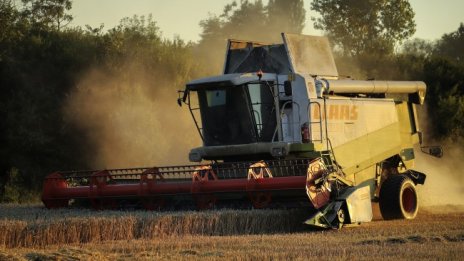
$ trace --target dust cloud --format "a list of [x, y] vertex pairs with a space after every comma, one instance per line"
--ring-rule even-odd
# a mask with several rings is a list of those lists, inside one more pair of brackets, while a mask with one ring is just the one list
[[[201, 145], [201, 140], [187, 107], [177, 107], [177, 89], [182, 88], [185, 81], [179, 81], [179, 77], [173, 76], [173, 71], [179, 71], [177, 63], [182, 64], [182, 56], [174, 55], [165, 66], [157, 66], [153, 68], [156, 73], [148, 72], [143, 68], [134, 67], [130, 64], [134, 62], [127, 58], [127, 64], [123, 65], [127, 70], [119, 75], [115, 75], [99, 68], [91, 70], [85, 75], [70, 95], [65, 111], [68, 118], [86, 133], [87, 139], [93, 147], [87, 149], [93, 159], [93, 168], [120, 168], [136, 166], [173, 165], [188, 164], [188, 153], [190, 149]], [[221, 74], [226, 48], [227, 38], [248, 39], [255, 41], [280, 41], [280, 31], [292, 31], [283, 27], [285, 19], [277, 20], [283, 23], [270, 28], [274, 30], [261, 30], [264, 20], [257, 16], [247, 17], [246, 25], [239, 28], [231, 22], [221, 30], [221, 34], [207, 39], [192, 47], [193, 61], [189, 69], [193, 70], [196, 78]], [[176, 78], [176, 83], [169, 82], [171, 78]], [[171, 66], [171, 70], [163, 68]]]
[[[95, 68], [87, 73], [76, 87], [69, 97], [65, 112], [69, 119], [85, 132], [93, 147], [87, 149], [93, 159], [93, 168], [120, 168], [188, 164], [188, 153], [191, 148], [201, 145], [201, 140], [192, 119], [187, 106], [179, 107], [176, 101], [177, 97], [176, 89], [184, 86], [167, 86], [166, 79], [153, 82], [153, 76], [147, 77], [143, 73], [129, 72], [119, 75], [111, 75]], [[129, 74], [132, 80], [126, 79]]]
[[414, 169], [427, 175], [426, 180], [424, 185], [417, 188], [419, 194], [419, 198], [421, 206], [429, 207], [428, 210], [439, 210], [445, 212], [453, 212], [453, 209], [464, 209], [464, 140], [450, 141], [452, 140], [434, 141], [426, 136], [427, 134], [432, 133], [433, 125], [428, 116], [427, 109], [427, 104], [416, 107], [421, 128], [424, 130], [424, 145], [441, 145], [443, 149], [443, 158], [436, 158], [421, 152], [419, 146], [414, 147], [416, 156]]
[[420, 148], [416, 148], [416, 153], [415, 170], [425, 173], [427, 176], [426, 181], [424, 186], [419, 186], [418, 191], [420, 199], [420, 204], [423, 206], [433, 206], [460, 205], [464, 205], [464, 148], [458, 143], [447, 142], [442, 144], [444, 152], [444, 156], [441, 158], [436, 158], [420, 152]]

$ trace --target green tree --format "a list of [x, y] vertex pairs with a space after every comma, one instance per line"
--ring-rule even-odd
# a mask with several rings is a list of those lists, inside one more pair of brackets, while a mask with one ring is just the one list
[[416, 38], [407, 41], [402, 45], [400, 53], [414, 55], [426, 58], [430, 56], [434, 50], [435, 46], [434, 42], [418, 38]]
[[0, 62], [5, 58], [6, 54], [10, 52], [10, 47], [14, 46], [14, 42], [18, 41], [19, 39], [23, 37], [22, 31], [24, 28], [24, 22], [20, 19], [20, 15], [19, 11], [15, 7], [14, 2], [10, 0], [0, 0]]
[[304, 2], [300, 0], [269, 0], [267, 7], [267, 13], [269, 21], [268, 21], [267, 25], [273, 33], [276, 30], [281, 32], [296, 33], [301, 33], [304, 28], [306, 19], [304, 6]]
[[196, 49], [197, 54], [205, 63], [203, 75], [213, 74], [218, 74], [223, 62], [226, 43], [227, 39], [239, 39], [266, 42], [281, 42], [280, 32], [285, 32], [300, 33], [304, 27], [305, 15], [304, 5], [302, 0], [272, 0], [265, 6], [261, 0], [252, 2], [252, 1], [245, 0], [238, 3], [234, 1], [224, 7], [223, 14], [212, 16], [200, 22], [202, 28], [201, 39]]
[[464, 137], [464, 50], [462, 47], [464, 44], [464, 24], [461, 23], [456, 31], [444, 35], [436, 43], [430, 52], [428, 47], [425, 48], [429, 54], [424, 62], [422, 79], [427, 83], [427, 108], [428, 114], [432, 122], [431, 132], [434, 137], [439, 139], [451, 137], [455, 139]]
[[427, 85], [427, 99], [426, 97], [428, 115], [432, 122], [430, 131], [433, 137], [440, 139], [450, 137], [455, 138], [460, 137], [464, 137], [464, 66], [451, 61], [442, 57], [434, 57], [427, 60], [424, 65], [423, 78]]
[[[77, 89], [85, 89], [83, 97], [85, 107], [78, 107], [77, 111], [84, 111], [88, 114], [80, 116], [87, 118], [97, 114], [104, 120], [110, 117], [117, 117], [120, 112], [116, 106], [101, 114], [101, 108], [94, 110], [87, 108], [93, 102], [91, 94], [96, 92], [99, 87], [106, 88], [103, 92], [110, 94], [101, 97], [100, 103], [108, 104], [111, 98], [129, 97], [134, 92], [143, 92], [144, 97], [153, 98], [155, 103], [161, 93], [172, 93], [172, 104], [175, 105], [176, 88], [179, 88], [195, 74], [195, 62], [191, 54], [192, 43], [186, 43], [180, 39], [164, 40], [152, 17], [135, 16], [123, 19], [120, 24], [107, 32], [103, 32], [103, 27], [82, 29], [78, 27], [63, 28], [65, 22], [70, 20], [66, 13], [70, 6], [68, 1], [25, 0], [20, 11], [14, 1], [0, 0], [0, 94], [0, 168], [0, 201], [26, 201], [26, 191], [39, 192], [44, 176], [53, 171], [67, 169], [88, 169], [94, 162], [94, 156], [100, 143], [90, 137], [96, 129], [89, 129], [75, 122], [67, 110], [68, 102]], [[100, 83], [82, 87], [83, 79], [96, 70], [102, 76], [96, 79]], [[165, 120], [171, 115], [166, 114]], [[160, 105], [160, 111], [165, 108]]]
[[24, 16], [28, 18], [32, 23], [37, 24], [43, 26], [47, 26], [59, 30], [68, 25], [73, 18], [71, 15], [66, 13], [68, 11], [72, 8], [72, 0], [21, 0], [23, 4], [24, 8], [22, 12]]
[[[7, 59], [8, 61], [12, 50], [11, 50], [15, 43], [20, 37], [21, 33], [17, 29], [17, 21], [19, 17], [19, 13], [15, 7], [13, 1], [7, 0], [0, 0], [0, 73], [2, 70]], [[6, 144], [8, 143], [7, 134], [7, 125], [5, 118], [8, 112], [7, 102], [11, 99], [11, 89], [3, 87], [4, 80], [0, 78], [0, 124], [0, 148], [0, 200], [4, 194], [6, 185], [9, 181], [10, 171], [10, 163], [9, 165], [10, 154]]]
[[61, 110], [69, 90], [74, 86], [84, 68], [88, 68], [94, 61], [95, 47], [92, 36], [85, 34], [81, 29], [71, 29], [64, 31], [60, 31], [48, 25], [38, 25], [32, 13], [22, 12], [14, 5], [8, 5], [9, 9], [1, 8], [2, 14], [9, 10], [9, 19], [2, 20], [1, 26], [6, 29], [0, 33], [4, 36], [0, 40], [1, 50], [0, 71], [0, 140], [2, 145], [0, 149], [0, 194], [4, 194], [7, 187], [10, 192], [12, 187], [21, 185], [22, 190], [39, 191], [44, 175], [54, 170], [81, 167], [85, 167], [85, 153], [81, 153], [86, 143], [80, 140], [82, 133], [65, 120]]
[[12, 1], [10, 0], [0, 0], [0, 42], [4, 41], [10, 36], [7, 34], [11, 32], [11, 28], [14, 24], [14, 22], [17, 18], [17, 13], [18, 13], [14, 7]]
[[394, 55], [393, 59], [393, 63], [390, 68], [392, 72], [390, 79], [401, 80], [424, 80], [424, 64], [430, 59], [432, 54], [435, 47], [434, 42], [429, 41], [417, 38], [407, 41], [402, 46], [400, 51]]
[[368, 0], [314, 0], [311, 4], [311, 9], [319, 13], [320, 17], [316, 18], [312, 18], [316, 29], [324, 30], [331, 39], [332, 43], [342, 50], [345, 55], [356, 56], [367, 53], [392, 54], [396, 44], [400, 43], [415, 33], [414, 12], [407, 0], [380, 0], [376, 1]]
[[425, 133], [431, 138], [439, 140], [449, 138], [458, 140], [464, 136], [464, 65], [458, 57], [462, 57], [463, 50], [458, 45], [459, 41], [462, 41], [462, 32], [463, 26], [461, 25], [457, 31], [442, 36], [440, 40], [433, 42], [420, 39], [415, 39], [407, 42], [402, 46], [401, 51], [395, 54], [394, 59], [395, 61], [392, 67], [396, 69], [395, 78], [405, 80], [421, 80], [425, 82], [427, 86], [426, 105], [421, 111], [427, 111], [427, 115], [422, 118], [426, 121], [427, 132]]
[[462, 22], [457, 30], [448, 34], [444, 34], [438, 42], [434, 54], [437, 56], [445, 57], [455, 62], [459, 63], [464, 64], [464, 25]]
[[105, 49], [103, 59], [107, 68], [121, 75], [125, 75], [129, 78], [133, 78], [132, 82], [137, 82], [137, 77], [144, 74], [143, 79], [159, 83], [159, 85], [174, 85], [180, 88], [179, 84], [183, 85], [186, 78], [191, 77], [190, 73], [192, 66], [191, 45], [178, 38], [171, 40], [167, 40], [163, 39], [159, 28], [151, 15], [147, 17], [134, 15], [136, 16], [122, 19], [119, 25], [111, 29], [103, 36]]

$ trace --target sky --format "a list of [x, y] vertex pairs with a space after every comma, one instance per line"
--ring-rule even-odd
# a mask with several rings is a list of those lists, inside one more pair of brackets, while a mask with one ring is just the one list
[[[164, 37], [171, 39], [176, 36], [188, 41], [199, 41], [201, 32], [200, 21], [205, 19], [212, 15], [220, 15], [225, 5], [232, 2], [232, 0], [73, 0], [73, 7], [70, 12], [74, 18], [72, 25], [98, 27], [104, 23], [104, 29], [110, 29], [117, 25], [122, 18], [137, 15], [147, 15], [152, 14]], [[420, 38], [428, 40], [437, 40], [445, 33], [456, 31], [460, 23], [464, 23], [464, 0], [409, 0], [410, 4], [415, 12], [416, 32], [413, 38]], [[313, 35], [322, 35], [322, 32], [314, 29], [310, 18], [318, 14], [310, 10], [311, 0], [304, 0], [304, 6], [307, 12], [306, 25], [302, 33]], [[264, 5], [269, 1], [264, 0]]]

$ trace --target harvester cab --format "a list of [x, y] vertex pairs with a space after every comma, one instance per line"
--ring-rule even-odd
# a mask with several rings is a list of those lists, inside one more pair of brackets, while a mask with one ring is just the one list
[[[193, 148], [189, 154], [189, 160], [198, 164], [186, 166], [139, 168], [80, 172], [57, 172], [48, 176], [44, 185], [43, 201], [48, 208], [68, 206], [70, 199], [88, 199], [94, 208], [106, 208], [118, 206], [123, 202], [132, 202], [148, 209], [175, 209], [187, 206], [202, 209], [226, 207], [252, 208], [285, 207], [308, 207], [312, 213], [306, 224], [324, 227], [340, 227], [345, 224], [356, 224], [372, 220], [371, 202], [378, 201], [384, 219], [400, 218], [413, 219], [419, 210], [416, 185], [425, 183], [425, 174], [412, 170], [414, 159], [413, 147], [421, 138], [415, 107], [424, 103], [426, 88], [424, 82], [392, 81], [364, 81], [342, 78], [338, 74], [328, 41], [325, 37], [283, 34], [283, 44], [267, 44], [247, 41], [229, 40], [222, 75], [194, 80], [188, 83], [178, 100], [179, 105], [185, 103], [189, 109], [203, 143], [201, 147]], [[429, 148], [430, 154], [439, 154], [436, 148]]]

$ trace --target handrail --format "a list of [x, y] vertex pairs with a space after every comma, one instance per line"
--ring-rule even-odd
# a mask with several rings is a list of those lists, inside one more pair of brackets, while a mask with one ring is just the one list
[[192, 108], [191, 106], [190, 93], [188, 93], [188, 102], [189, 110], [194, 121], [196, 127], [203, 142], [205, 142], [205, 140], [202, 131], [203, 128], [199, 126], [199, 125], [195, 116], [193, 112], [194, 110], [198, 110], [201, 108]]
[[[308, 100], [309, 102], [307, 108], [308, 115], [309, 121], [309, 127], [311, 135], [310, 140], [313, 141], [318, 141], [323, 142], [322, 123], [322, 115], [321, 104], [317, 101], [312, 101]], [[310, 109], [311, 104], [318, 106], [319, 110], [319, 121], [312, 121], [312, 119]], [[314, 124], [319, 124], [319, 127], [320, 139], [313, 139], [312, 125]]]
[[[299, 127], [301, 123], [301, 116], [299, 112], [300, 112], [300, 105], [296, 102], [291, 100], [286, 102], [281, 106], [279, 118], [280, 116], [281, 118], [284, 113], [284, 110], [287, 105], [290, 104], [296, 104], [298, 108], [298, 122], [294, 122], [290, 124], [293, 125], [295, 125]], [[272, 140], [274, 140], [275, 136], [277, 133], [277, 129], [279, 126], [278, 127], [276, 123], [276, 127], [273, 135]], [[292, 141], [296, 141], [294, 136], [292, 132]], [[282, 127], [281, 125], [280, 127]]]
[[258, 136], [259, 136], [260, 132], [262, 129], [263, 128], [262, 119], [260, 113], [256, 110], [253, 109], [252, 111], [256, 121], [257, 118], [258, 122], [256, 122], [257, 128], [258, 128], [258, 125], [261, 129], [258, 129]]

